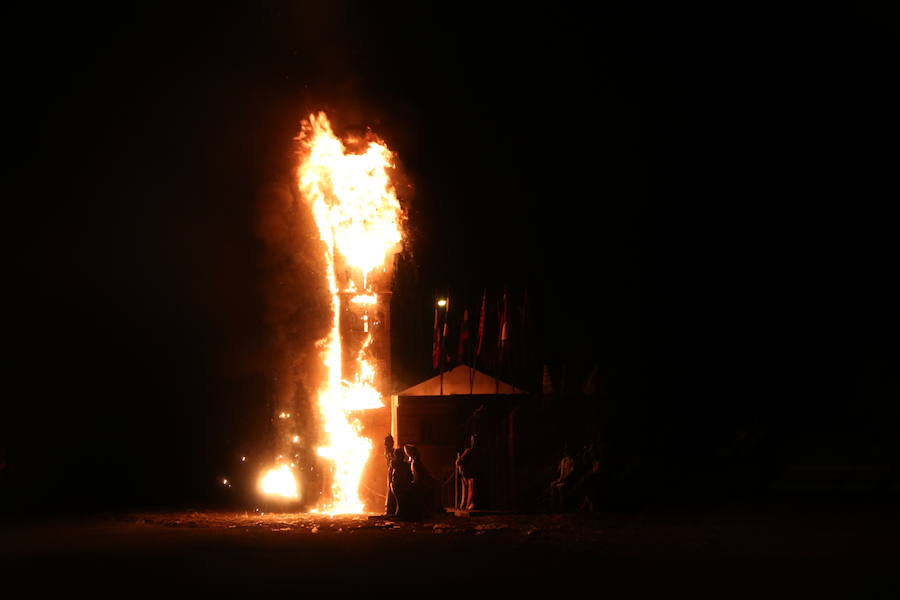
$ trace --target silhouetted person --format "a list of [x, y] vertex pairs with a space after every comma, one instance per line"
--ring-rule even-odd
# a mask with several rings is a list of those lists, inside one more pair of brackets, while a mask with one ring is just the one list
[[565, 444], [563, 452], [563, 456], [559, 464], [559, 475], [550, 485], [551, 510], [561, 512], [568, 510], [570, 493], [576, 474], [576, 462], [567, 444]]
[[391, 463], [391, 490], [395, 499], [396, 505], [396, 511], [394, 514], [400, 519], [412, 518], [414, 510], [413, 502], [411, 498], [412, 486], [412, 472], [403, 449], [398, 448], [393, 451], [393, 455]]
[[477, 439], [475, 434], [470, 437], [470, 446], [463, 451], [457, 460], [457, 467], [463, 482], [463, 496], [459, 508], [467, 510], [473, 510], [477, 507], [478, 498], [476, 495], [477, 485], [477, 481], [482, 475], [480, 455], [476, 443]]
[[573, 489], [573, 495], [578, 504], [577, 509], [582, 510], [594, 511], [598, 505], [600, 488], [600, 463], [599, 450], [593, 442], [585, 446], [582, 452], [580, 470], [576, 471], [579, 475]]
[[392, 474], [392, 463], [394, 452], [394, 438], [389, 433], [384, 440], [384, 455], [387, 467], [386, 497], [385, 514], [389, 516], [395, 515], [397, 511], [397, 502], [391, 488]]
[[412, 505], [411, 512], [415, 517], [427, 517], [440, 509], [439, 489], [437, 481], [429, 472], [423, 462], [418, 448], [408, 444], [403, 447], [409, 461], [412, 475], [411, 498]]

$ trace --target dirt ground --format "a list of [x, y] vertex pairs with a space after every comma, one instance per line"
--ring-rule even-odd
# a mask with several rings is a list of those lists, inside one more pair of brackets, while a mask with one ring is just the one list
[[327, 591], [334, 595], [408, 584], [430, 584], [435, 591], [467, 583], [472, 590], [491, 588], [532, 592], [547, 587], [557, 591], [570, 586], [589, 597], [612, 591], [639, 596], [679, 591], [709, 591], [714, 597], [757, 596], [790, 590], [806, 598], [813, 592], [851, 593], [857, 597], [892, 597], [898, 590], [897, 575], [900, 564], [900, 521], [891, 507], [811, 508], [800, 506], [747, 509], [723, 509], [700, 514], [683, 512], [598, 513], [555, 515], [445, 516], [421, 522], [400, 522], [369, 517], [247, 512], [207, 512], [135, 513], [47, 520], [10, 520], [0, 523], [0, 572], [11, 597], [54, 594], [84, 587], [123, 596], [152, 591], [180, 595], [194, 589], [241, 595], [285, 591]]

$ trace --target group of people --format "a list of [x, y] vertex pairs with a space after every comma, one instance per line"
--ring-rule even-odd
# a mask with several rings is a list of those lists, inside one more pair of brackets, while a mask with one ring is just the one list
[[[409, 443], [396, 448], [394, 438], [389, 434], [384, 441], [384, 455], [388, 468], [388, 488], [385, 511], [386, 515], [404, 520], [413, 520], [426, 518], [441, 510], [440, 485], [424, 465], [419, 449]], [[549, 485], [546, 508], [553, 512], [566, 512], [576, 510], [595, 510], [599, 507], [602, 471], [599, 444], [587, 443], [577, 454], [570, 451], [568, 445], [564, 446], [563, 456], [558, 465], [558, 475]], [[458, 500], [457, 509], [473, 510], [482, 503], [476, 493], [476, 483], [482, 479], [481, 457], [476, 442], [476, 436], [472, 434], [468, 448], [458, 455], [455, 465], [460, 476], [462, 494]], [[478, 490], [479, 497], [484, 490]]]
[[395, 448], [394, 438], [389, 434], [384, 441], [384, 454], [388, 468], [388, 490], [386, 502], [386, 514], [403, 520], [412, 520], [425, 518], [440, 510], [440, 489], [437, 481], [429, 472], [423, 463], [418, 447], [408, 444]]
[[549, 494], [549, 509], [554, 512], [566, 512], [574, 510], [583, 510], [594, 511], [599, 499], [600, 475], [600, 454], [598, 446], [592, 442], [584, 446], [576, 456], [570, 450], [567, 443], [564, 448], [563, 456], [558, 465], [558, 477], [550, 483]]

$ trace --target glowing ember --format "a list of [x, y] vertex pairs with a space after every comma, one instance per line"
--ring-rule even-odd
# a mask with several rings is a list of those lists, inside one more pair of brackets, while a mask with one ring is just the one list
[[291, 469], [286, 464], [270, 470], [260, 479], [260, 488], [264, 494], [278, 496], [290, 499], [295, 499], [299, 497], [299, 490], [297, 481]]
[[[302, 157], [298, 172], [299, 188], [312, 210], [324, 248], [328, 286], [332, 297], [332, 325], [328, 337], [321, 342], [322, 356], [328, 375], [318, 392], [318, 407], [324, 430], [324, 445], [317, 449], [318, 455], [334, 462], [331, 498], [318, 509], [328, 513], [358, 513], [364, 509], [358, 491], [360, 479], [373, 443], [360, 435], [361, 424], [352, 411], [383, 407], [382, 399], [375, 387], [375, 368], [365, 359], [372, 337], [367, 335], [361, 346], [349, 381], [344, 379], [340, 328], [341, 308], [336, 262], [338, 256], [360, 277], [357, 282], [352, 275], [344, 287], [352, 292], [363, 291], [351, 302], [366, 307], [377, 304], [378, 298], [368, 286], [367, 275], [383, 263], [386, 255], [401, 241], [399, 204], [388, 173], [392, 166], [393, 155], [381, 141], [373, 139], [358, 153], [349, 152], [343, 142], [335, 136], [325, 113], [318, 113], [302, 124]], [[363, 318], [365, 333], [369, 332], [368, 313]]]
[[351, 303], [363, 305], [377, 305], [377, 296], [374, 294], [369, 294], [367, 295], [359, 295], [355, 296], [351, 299]]

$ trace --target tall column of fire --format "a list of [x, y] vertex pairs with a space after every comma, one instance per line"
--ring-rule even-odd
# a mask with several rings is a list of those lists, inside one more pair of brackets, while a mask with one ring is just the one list
[[324, 113], [317, 113], [303, 123], [300, 137], [301, 153], [297, 175], [299, 190], [312, 211], [323, 247], [332, 312], [330, 333], [320, 343], [327, 377], [318, 390], [317, 404], [322, 427], [322, 444], [316, 451], [332, 465], [330, 492], [317, 510], [334, 514], [363, 512], [364, 506], [359, 491], [361, 478], [372, 450], [372, 441], [362, 435], [361, 411], [384, 408], [383, 394], [379, 392], [377, 361], [372, 355], [373, 334], [390, 335], [384, 329], [385, 311], [375, 281], [383, 288], [391, 270], [385, 267], [386, 258], [396, 252], [403, 236], [400, 230], [401, 208], [388, 172], [393, 168], [393, 154], [382, 141], [369, 133], [365, 138], [338, 139]]

